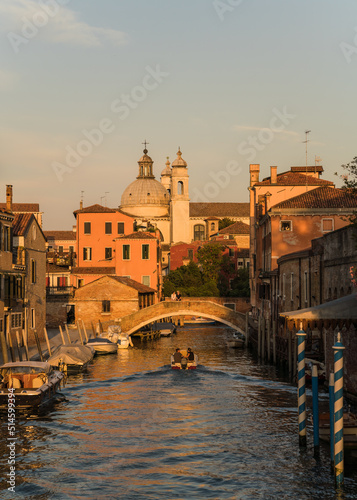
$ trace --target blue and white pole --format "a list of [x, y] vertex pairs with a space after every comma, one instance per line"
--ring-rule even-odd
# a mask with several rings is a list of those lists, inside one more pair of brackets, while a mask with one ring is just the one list
[[329, 378], [329, 412], [330, 434], [330, 453], [331, 465], [331, 469], [334, 470], [334, 374], [335, 373], [331, 372]]
[[300, 329], [297, 333], [298, 341], [298, 412], [299, 434], [299, 446], [306, 447], [306, 396], [305, 373], [305, 345], [306, 333], [302, 329], [302, 323]]
[[344, 452], [343, 429], [343, 350], [345, 349], [341, 341], [341, 336], [339, 331], [337, 338], [337, 341], [333, 347], [334, 353], [334, 458], [335, 478], [336, 486], [339, 487], [343, 485], [344, 479]]
[[319, 456], [319, 416], [318, 393], [318, 369], [315, 363], [312, 368], [312, 381], [313, 403], [313, 427], [314, 449], [314, 456], [317, 457]]

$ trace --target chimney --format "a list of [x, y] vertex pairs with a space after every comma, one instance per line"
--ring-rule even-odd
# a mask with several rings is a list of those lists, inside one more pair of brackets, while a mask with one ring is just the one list
[[271, 184], [277, 184], [277, 166], [272, 166], [270, 167], [271, 171]]
[[7, 185], [6, 188], [6, 209], [8, 212], [12, 212], [12, 200], [13, 194], [12, 185]]
[[250, 185], [251, 187], [259, 181], [260, 164], [250, 164]]

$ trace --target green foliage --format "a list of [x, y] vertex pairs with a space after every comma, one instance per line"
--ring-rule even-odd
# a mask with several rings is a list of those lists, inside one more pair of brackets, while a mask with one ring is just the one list
[[[342, 169], [347, 173], [340, 175], [335, 171], [335, 175], [339, 176], [343, 181], [344, 185], [343, 187], [352, 191], [357, 196], [357, 155], [351, 162], [345, 165], [342, 165]], [[357, 212], [355, 211], [347, 218], [351, 223], [357, 226]]]
[[191, 261], [187, 266], [183, 266], [173, 271], [168, 276], [164, 277], [163, 292], [166, 297], [170, 297], [173, 292], [179, 290], [182, 296], [196, 297], [203, 296], [219, 296], [219, 291], [216, 283], [214, 280], [206, 279], [196, 263]]
[[239, 269], [236, 274], [236, 276], [233, 280], [231, 286], [231, 290], [229, 290], [228, 296], [235, 297], [250, 297], [249, 277], [249, 273], [248, 269]]
[[227, 217], [225, 217], [219, 221], [219, 230], [221, 230], [235, 223], [236, 222]]
[[213, 280], [217, 282], [220, 268], [222, 261], [222, 255], [224, 247], [220, 244], [216, 243], [209, 243], [199, 248], [197, 252], [197, 260], [206, 281]]

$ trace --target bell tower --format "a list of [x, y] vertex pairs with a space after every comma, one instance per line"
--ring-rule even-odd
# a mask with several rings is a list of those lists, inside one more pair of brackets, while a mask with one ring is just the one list
[[183, 160], [181, 151], [179, 147], [176, 160], [173, 161], [171, 171], [171, 200], [170, 204], [171, 224], [171, 243], [175, 243], [180, 241], [188, 243], [191, 241], [189, 218], [189, 177], [187, 171], [187, 163]]

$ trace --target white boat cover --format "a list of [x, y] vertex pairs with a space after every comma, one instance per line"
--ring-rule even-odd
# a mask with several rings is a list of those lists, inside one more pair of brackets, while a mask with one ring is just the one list
[[325, 319], [357, 319], [357, 294], [353, 292], [353, 294], [331, 301], [325, 303], [317, 306], [299, 310], [286, 312], [281, 312], [279, 316], [289, 319], [308, 319], [312, 320]]
[[71, 365], [81, 365], [86, 363], [93, 358], [93, 352], [91, 348], [86, 346], [80, 345], [62, 345], [57, 347], [54, 351], [52, 355], [47, 362], [54, 366], [57, 366], [61, 360], [63, 363]]

